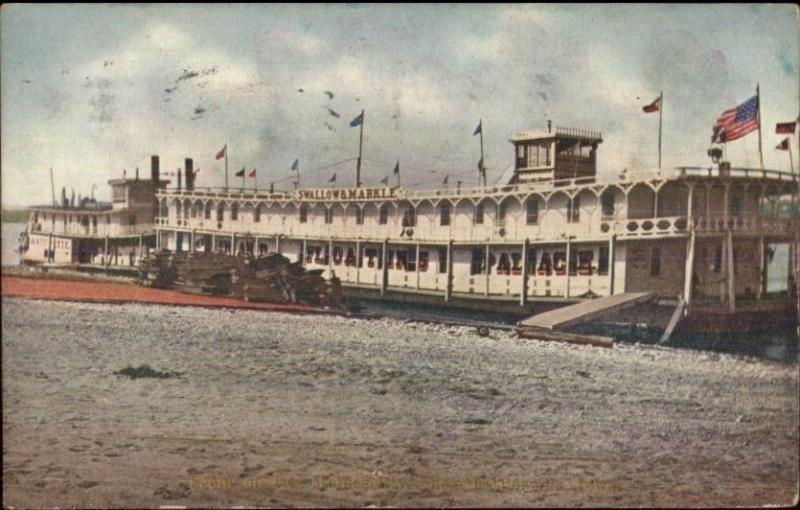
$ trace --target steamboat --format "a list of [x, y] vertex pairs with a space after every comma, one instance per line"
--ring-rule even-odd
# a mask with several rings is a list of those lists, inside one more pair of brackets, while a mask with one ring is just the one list
[[[515, 132], [510, 139], [515, 161], [500, 183], [473, 188], [413, 189], [389, 186], [258, 191], [241, 189], [195, 187], [192, 159], [185, 160], [185, 185], [170, 187], [160, 178], [158, 155], [151, 158], [151, 181], [130, 180], [112, 181], [114, 205], [99, 209], [33, 208], [28, 230], [31, 244], [22, 259], [35, 262], [123, 264], [132, 265], [152, 251], [223, 253], [247, 258], [275, 252], [329, 277], [337, 276], [350, 295], [528, 314], [608, 296], [645, 293], [665, 303], [678, 303], [688, 323], [698, 328], [749, 327], [793, 319], [798, 245], [798, 175], [773, 170], [733, 167], [715, 154], [710, 166], [630, 170], [608, 179], [597, 174], [597, 154], [603, 138], [599, 132], [550, 126], [546, 129]], [[779, 267], [789, 285], [775, 292], [767, 286], [770, 254], [777, 249], [788, 251], [789, 262]]]

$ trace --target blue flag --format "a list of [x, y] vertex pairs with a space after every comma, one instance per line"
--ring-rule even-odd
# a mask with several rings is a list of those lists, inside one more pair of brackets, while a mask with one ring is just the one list
[[361, 114], [360, 114], [351, 121], [350, 125], [351, 127], [355, 127], [360, 126], [363, 122], [363, 117], [364, 113], [363, 110]]
[[298, 170], [299, 168], [299, 161], [297, 158], [292, 165], [291, 170]]
[[480, 121], [473, 134], [473, 136], [477, 135], [481, 133], [482, 133], [482, 121]]

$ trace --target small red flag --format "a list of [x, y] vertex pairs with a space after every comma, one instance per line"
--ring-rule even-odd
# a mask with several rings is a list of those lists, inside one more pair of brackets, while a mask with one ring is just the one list
[[789, 139], [788, 137], [785, 139], [774, 148], [777, 150], [789, 150]]
[[249, 177], [255, 178], [256, 176], [256, 169], [254, 169], [249, 173]]
[[782, 123], [776, 123], [776, 134], [791, 134], [795, 133], [796, 122], [786, 122]]
[[642, 110], [646, 113], [650, 113], [655, 112], [660, 110], [661, 104], [661, 97], [659, 97], [650, 104], [643, 107]]
[[218, 152], [217, 153], [215, 157], [217, 161], [225, 157], [227, 145], [226, 145]]

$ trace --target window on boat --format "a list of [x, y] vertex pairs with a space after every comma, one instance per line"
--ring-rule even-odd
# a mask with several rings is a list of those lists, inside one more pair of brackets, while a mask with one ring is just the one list
[[217, 221], [221, 223], [224, 219], [224, 215], [225, 207], [224, 203], [220, 203], [217, 208]]
[[254, 222], [260, 222], [261, 216], [261, 209], [262, 205], [258, 204], [255, 209], [254, 212]]
[[660, 247], [653, 247], [651, 251], [650, 272], [650, 276], [659, 276], [661, 272], [661, 251]]
[[136, 223], [136, 216], [134, 215], [129, 215], [128, 218], [128, 225], [135, 225]]
[[501, 222], [505, 220], [506, 212], [506, 205], [504, 202], [497, 205], [497, 220]]
[[483, 224], [484, 222], [484, 205], [483, 203], [476, 205], [475, 214], [475, 224]]
[[598, 274], [601, 275], [607, 275], [609, 270], [609, 250], [608, 246], [601, 246], [599, 249]]
[[438, 273], [447, 273], [447, 250], [442, 248], [438, 249]]
[[470, 270], [470, 274], [473, 275], [483, 274], [485, 272], [486, 266], [485, 250], [480, 248], [472, 249], [472, 254]]
[[326, 210], [325, 208], [324, 218], [325, 224], [331, 224], [332, 222], [333, 216], [333, 212], [332, 208], [327, 208]]
[[238, 220], [238, 217], [239, 207], [238, 203], [233, 203], [231, 207], [231, 212], [230, 217], [231, 215], [231, 220]]
[[204, 215], [205, 219], [211, 219], [212, 208], [212, 204], [210, 202], [205, 205]]
[[713, 266], [713, 272], [717, 273], [721, 273], [722, 263], [722, 247], [721, 243], [716, 246], [714, 261]]
[[735, 196], [731, 196], [730, 207], [730, 216], [740, 216], [742, 207], [742, 197], [734, 195]]
[[527, 200], [526, 207], [526, 225], [534, 225], [538, 224], [538, 200], [534, 197], [532, 197]]
[[449, 226], [451, 217], [451, 207], [449, 203], [443, 203], [440, 207], [440, 226]]
[[305, 223], [307, 222], [308, 212], [308, 205], [306, 204], [301, 204], [299, 211], [299, 219], [300, 223]]
[[379, 213], [379, 224], [384, 225], [386, 225], [388, 221], [388, 213], [389, 215], [388, 206], [383, 204], [380, 208]]
[[402, 218], [402, 227], [413, 227], [416, 223], [416, 219], [415, 210], [413, 206], [407, 206], [404, 210]]
[[567, 201], [567, 214], [568, 222], [575, 223], [580, 222], [580, 198], [576, 196], [571, 199]]
[[109, 225], [110, 223], [111, 215], [106, 215], [106, 224]]
[[364, 222], [364, 212], [362, 208], [358, 207], [356, 207], [355, 212], [355, 216], [356, 224], [361, 226]]
[[601, 196], [601, 202], [602, 216], [610, 217], [614, 215], [615, 209], [615, 193], [613, 189], [610, 189], [603, 192]]

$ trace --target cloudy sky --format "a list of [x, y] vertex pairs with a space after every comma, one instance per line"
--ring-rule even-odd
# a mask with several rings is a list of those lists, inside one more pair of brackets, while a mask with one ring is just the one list
[[[798, 10], [791, 6], [723, 5], [678, 6], [416, 5], [303, 5], [125, 5], [4, 5], [0, 14], [2, 90], [2, 198], [4, 206], [49, 202], [49, 166], [54, 170], [56, 184], [86, 195], [97, 182], [99, 198], [109, 198], [105, 181], [137, 167], [146, 174], [151, 153], [162, 156], [162, 170], [173, 171], [190, 155], [199, 169], [198, 186], [220, 186], [225, 172], [213, 154], [227, 143], [232, 185], [242, 182], [231, 174], [244, 166], [258, 169], [260, 186], [292, 187], [291, 162], [299, 158], [302, 186], [325, 186], [334, 172], [341, 187], [354, 183], [359, 131], [348, 124], [362, 109], [366, 110], [363, 182], [378, 185], [400, 158], [403, 185], [437, 187], [446, 174], [468, 186], [476, 183], [479, 143], [472, 133], [482, 117], [490, 182], [513, 161], [509, 137], [514, 130], [543, 127], [547, 124], [601, 130], [600, 168], [603, 173], [656, 165], [658, 114], [644, 114], [640, 109], [664, 91], [664, 166], [704, 164], [714, 119], [724, 110], [748, 99], [761, 84], [765, 166], [788, 170], [788, 155], [773, 148], [780, 141], [773, 124], [794, 119], [800, 109]], [[756, 133], [727, 145], [733, 165], [758, 165]]]

